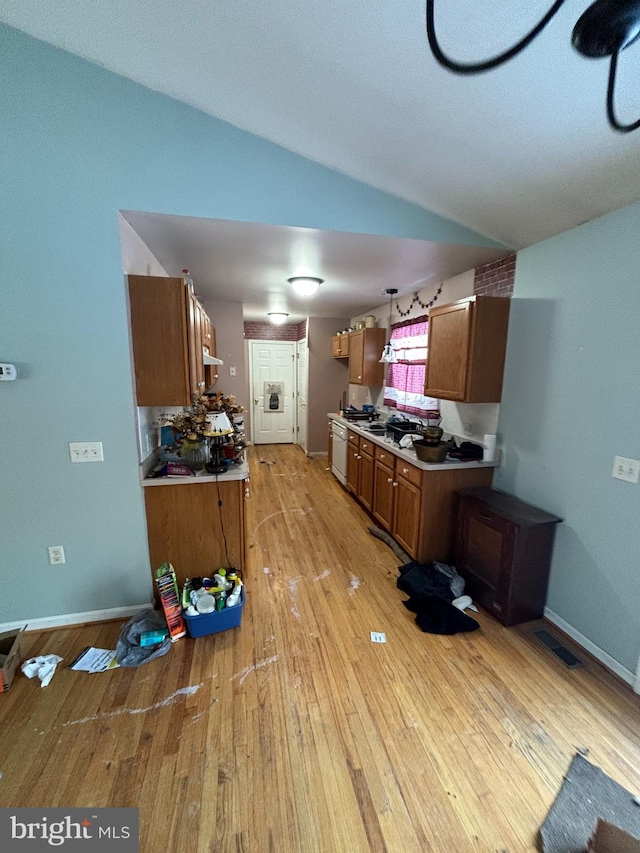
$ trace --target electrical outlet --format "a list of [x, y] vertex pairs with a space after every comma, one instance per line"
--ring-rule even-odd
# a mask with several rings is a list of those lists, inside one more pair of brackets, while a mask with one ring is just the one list
[[100, 462], [104, 461], [102, 442], [69, 442], [69, 447], [71, 462], [75, 463], [84, 462]]
[[463, 428], [466, 435], [472, 435], [474, 430], [474, 426], [472, 422], [463, 422]]
[[58, 545], [56, 546], [49, 546], [48, 549], [49, 559], [49, 563], [52, 565], [64, 564], [66, 562], [63, 545]]
[[235, 377], [236, 375], [236, 367], [234, 366], [230, 366], [229, 371], [230, 378], [231, 377]]
[[615, 478], [623, 480], [631, 483], [638, 484], [640, 480], [640, 460], [616, 456], [614, 460], [612, 475]]

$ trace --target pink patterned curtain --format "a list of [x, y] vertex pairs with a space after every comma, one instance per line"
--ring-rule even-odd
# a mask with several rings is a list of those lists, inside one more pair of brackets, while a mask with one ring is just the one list
[[439, 403], [437, 399], [423, 396], [428, 345], [428, 321], [425, 316], [407, 323], [392, 325], [391, 344], [399, 362], [389, 365], [384, 396], [384, 405], [399, 411], [425, 418], [439, 415]]

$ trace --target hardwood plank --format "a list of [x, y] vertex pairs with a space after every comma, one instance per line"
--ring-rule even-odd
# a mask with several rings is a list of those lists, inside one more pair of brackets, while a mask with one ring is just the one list
[[[5, 735], [0, 742], [0, 806], [138, 806], [141, 813], [141, 849], [201, 853], [275, 851], [323, 853], [534, 852], [538, 830], [577, 748], [589, 750], [589, 758], [629, 790], [640, 790], [640, 719], [637, 697], [616, 678], [566, 641], [587, 664], [583, 669], [566, 670], [532, 634], [541, 622], [506, 629], [484, 612], [478, 613], [479, 631], [447, 637], [421, 633], [396, 586], [397, 560], [390, 548], [366, 531], [371, 519], [325, 469], [324, 460], [309, 460], [295, 446], [250, 449], [252, 489], [247, 505], [246, 600], [241, 627], [215, 635], [176, 642], [166, 656], [141, 667], [91, 675], [65, 668], [86, 645], [113, 648], [122, 623], [106, 623], [26, 635], [24, 655], [55, 652], [65, 658], [47, 689], [18, 674], [10, 691], [0, 697], [0, 724]], [[371, 644], [370, 631], [386, 632], [387, 644]], [[267, 456], [276, 465], [260, 465]]]

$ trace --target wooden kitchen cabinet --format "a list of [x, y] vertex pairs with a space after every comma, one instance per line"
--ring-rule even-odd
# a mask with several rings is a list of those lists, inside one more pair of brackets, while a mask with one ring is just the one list
[[459, 468], [443, 470], [428, 470], [417, 468], [384, 446], [375, 445], [374, 457], [374, 489], [372, 514], [383, 528], [388, 531], [411, 557], [421, 562], [436, 560], [450, 563], [453, 551], [454, 492], [466, 486], [491, 486], [493, 468]]
[[456, 498], [455, 566], [466, 581], [466, 591], [506, 627], [543, 617], [556, 526], [562, 519], [519, 500], [513, 496], [497, 490], [485, 488], [473, 488], [457, 491]]
[[194, 397], [202, 393], [207, 385], [203, 360], [203, 328], [204, 318], [210, 323], [201, 305], [182, 278], [128, 276], [131, 333], [137, 406], [188, 406]]
[[[218, 568], [232, 566], [242, 572], [245, 565], [245, 480], [147, 486], [144, 490], [146, 510], [149, 551], [152, 572], [164, 562], [173, 564], [180, 586], [186, 578], [211, 576]], [[218, 507], [218, 493], [222, 504]]]
[[383, 385], [384, 365], [379, 362], [385, 342], [386, 330], [377, 328], [366, 328], [349, 334], [349, 383], [353, 384], [371, 386], [379, 386]]
[[372, 511], [373, 505], [373, 494], [374, 488], [373, 484], [374, 472], [373, 443], [349, 430], [347, 449], [347, 489], [352, 492], [367, 510]]
[[374, 484], [374, 455], [373, 457], [374, 445], [370, 442], [361, 437], [360, 442], [358, 465], [359, 466], [358, 475], [358, 479], [357, 496], [360, 502], [367, 510], [371, 512], [373, 508]]
[[342, 334], [332, 336], [332, 356], [335, 358], [345, 358], [349, 357], [349, 334]]
[[510, 298], [483, 296], [474, 296], [452, 303], [432, 308], [429, 312], [429, 331], [428, 352], [424, 392], [426, 396], [467, 403], [498, 403], [501, 398], [510, 304]]

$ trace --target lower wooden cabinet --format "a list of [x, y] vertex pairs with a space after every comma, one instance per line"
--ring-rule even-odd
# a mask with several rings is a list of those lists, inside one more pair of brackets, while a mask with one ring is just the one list
[[164, 562], [169, 560], [175, 569], [179, 584], [186, 578], [209, 576], [221, 566], [232, 566], [243, 572], [245, 565], [245, 498], [246, 482], [242, 480], [149, 486], [144, 488], [150, 560], [152, 572]]
[[369, 511], [373, 510], [374, 474], [373, 443], [350, 432], [348, 436], [347, 469], [347, 488], [353, 492], [362, 505]]
[[556, 526], [562, 519], [523, 502], [511, 495], [492, 489], [473, 488], [458, 491], [456, 495], [456, 512], [455, 565], [466, 582], [466, 591], [506, 627], [542, 617], [544, 610]]
[[450, 563], [453, 550], [453, 514], [454, 492], [462, 486], [481, 485], [491, 485], [493, 468], [474, 468], [442, 470], [427, 470], [418, 468], [395, 454], [386, 447], [376, 445], [374, 456], [373, 495], [372, 514], [382, 528], [388, 531], [409, 555], [420, 562], [438, 560]]

